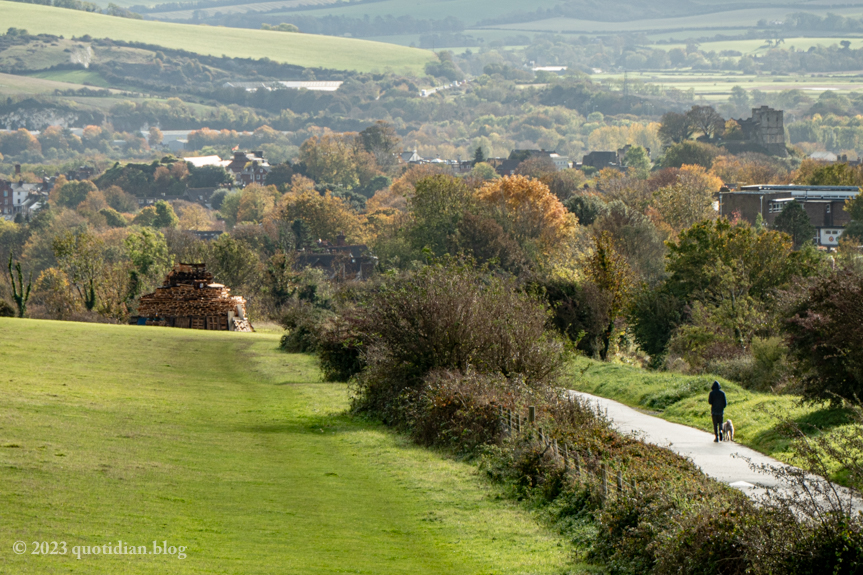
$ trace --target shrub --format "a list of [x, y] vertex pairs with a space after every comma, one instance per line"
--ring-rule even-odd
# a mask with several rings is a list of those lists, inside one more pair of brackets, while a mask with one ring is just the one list
[[326, 318], [331, 317], [332, 313], [317, 307], [306, 301], [299, 301], [293, 300], [283, 307], [280, 323], [287, 333], [280, 339], [280, 348], [289, 353], [314, 353], [318, 350], [321, 334], [322, 324]]
[[802, 376], [803, 396], [809, 400], [829, 400], [836, 403], [842, 398], [850, 399], [863, 396], [863, 275], [848, 271], [838, 271], [818, 281], [792, 310], [786, 322], [786, 330], [790, 353], [796, 364], [796, 370]]
[[800, 575], [817, 575], [821, 574], [842, 575], [851, 575], [863, 572], [863, 525], [858, 517], [852, 517], [842, 514], [832, 514], [813, 529], [809, 530], [795, 545], [794, 552], [789, 554], [785, 563], [785, 572]]
[[15, 311], [13, 307], [4, 300], [0, 299], [0, 317], [15, 317]]
[[355, 375], [361, 372], [365, 365], [362, 355], [363, 340], [361, 334], [357, 331], [355, 318], [342, 314], [331, 319], [318, 329], [316, 337], [316, 348], [320, 367], [325, 381], [336, 381], [345, 382]]
[[719, 510], [707, 508], [698, 513], [689, 514], [681, 518], [679, 528], [663, 537], [657, 546], [656, 563], [652, 573], [658, 575], [743, 575], [752, 572], [752, 556], [744, 523], [747, 518], [751, 518], [756, 511], [752, 507], [741, 502], [731, 507]]
[[369, 368], [358, 378], [354, 408], [372, 411], [387, 421], [407, 423], [407, 414], [400, 410], [416, 399], [425, 375], [437, 369], [496, 374], [506, 378], [521, 376], [527, 386], [538, 387], [555, 380], [561, 371], [564, 361], [562, 344], [546, 330], [548, 312], [539, 300], [519, 290], [513, 280], [490, 275], [454, 259], [422, 268], [417, 272], [394, 280], [372, 295], [363, 310], [359, 331], [367, 345], [364, 358]]
[[499, 413], [500, 405], [511, 404], [511, 395], [506, 392], [519, 383], [506, 380], [498, 375], [486, 375], [474, 373], [462, 374], [458, 372], [441, 370], [432, 372], [425, 377], [423, 389], [416, 406], [412, 432], [414, 439], [424, 445], [437, 445], [450, 447], [460, 452], [471, 453], [480, 446], [498, 443], [503, 433]]

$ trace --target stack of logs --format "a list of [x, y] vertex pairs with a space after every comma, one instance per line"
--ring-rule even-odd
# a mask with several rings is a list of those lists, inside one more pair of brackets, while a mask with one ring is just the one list
[[213, 275], [206, 271], [206, 264], [188, 264], [180, 263], [166, 276], [165, 285], [156, 289], [155, 293], [145, 295], [141, 297], [138, 310], [140, 317], [146, 318], [146, 325], [157, 325], [196, 329], [246, 331], [252, 331], [252, 327], [246, 317], [244, 297], [230, 295], [230, 289], [221, 284], [213, 283]]

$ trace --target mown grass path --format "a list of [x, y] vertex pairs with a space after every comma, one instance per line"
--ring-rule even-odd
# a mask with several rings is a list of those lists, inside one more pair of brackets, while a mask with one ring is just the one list
[[[377, 425], [346, 416], [347, 391], [344, 385], [320, 383], [310, 357], [283, 354], [276, 349], [278, 335], [207, 332], [153, 328], [0, 319], [0, 573], [217, 573], [221, 574], [412, 573], [562, 573], [571, 570], [570, 546], [559, 537], [539, 526], [527, 511], [498, 498], [476, 475], [473, 467], [408, 444], [405, 439]], [[186, 547], [186, 559], [161, 555], [85, 555], [79, 560], [70, 552], [74, 546], [116, 545], [119, 539], [126, 545], [152, 547], [152, 541]], [[66, 541], [66, 555], [32, 555], [33, 541]], [[11, 547], [18, 540], [29, 546], [26, 554], [16, 555]]]

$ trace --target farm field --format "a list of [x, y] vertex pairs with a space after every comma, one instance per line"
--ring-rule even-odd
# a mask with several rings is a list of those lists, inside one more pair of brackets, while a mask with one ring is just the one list
[[[56, 90], [67, 90], [71, 89], [75, 90], [87, 87], [82, 84], [71, 81], [58, 81], [57, 77], [44, 78], [29, 76], [23, 76], [0, 73], [0, 94], [8, 95], [19, 94], [31, 94], [52, 93]], [[83, 78], [71, 76], [66, 79], [83, 81]]]
[[[795, 463], [788, 439], [778, 431], [782, 417], [790, 418], [803, 427], [816, 426], [826, 431], [849, 424], [848, 412], [819, 405], [800, 405], [798, 396], [763, 393], [747, 390], [739, 385], [711, 375], [689, 376], [666, 372], [654, 372], [620, 364], [604, 363], [580, 357], [571, 366], [568, 381], [568, 387], [617, 401], [673, 422], [687, 425], [713, 433], [707, 398], [712, 382], [718, 378], [727, 395], [728, 405], [724, 414], [735, 423], [735, 441], [787, 463]], [[843, 469], [833, 468], [832, 480], [842, 483], [845, 474]]]
[[32, 33], [45, 33], [69, 37], [89, 35], [95, 38], [109, 37], [113, 39], [134, 42], [141, 42], [208, 55], [248, 58], [263, 58], [308, 67], [321, 67], [333, 69], [367, 71], [391, 69], [395, 71], [421, 72], [425, 63], [435, 58], [433, 52], [389, 44], [345, 38], [232, 28], [210, 27], [128, 19], [59, 8], [0, 0], [3, 26], [22, 28]]
[[[780, 92], [786, 90], [797, 89], [809, 94], [814, 99], [824, 91], [834, 91], [845, 93], [863, 88], [863, 77], [860, 72], [842, 73], [838, 72], [827, 75], [748, 75], [737, 72], [683, 70], [679, 71], [644, 72], [628, 72], [627, 76], [630, 82], [642, 82], [646, 84], [655, 84], [665, 88], [675, 88], [683, 91], [692, 89], [697, 99], [710, 102], [727, 100], [734, 86], [739, 86], [747, 90], [760, 90], [766, 92]], [[621, 82], [624, 77], [623, 72], [594, 74], [590, 77], [594, 81], [612, 81]], [[637, 89], [633, 87], [633, 93], [637, 93]]]
[[[568, 542], [538, 526], [528, 511], [501, 500], [476, 475], [473, 467], [416, 447], [381, 426], [346, 416], [348, 397], [345, 385], [320, 382], [312, 357], [278, 352], [279, 333], [246, 334], [10, 319], [0, 319], [0, 363], [4, 366], [0, 392], [0, 498], [4, 502], [0, 536], [0, 572], [22, 574], [83, 573], [225, 574], [407, 573], [561, 573], [571, 569]], [[146, 546], [149, 554], [72, 555], [73, 547], [115, 545]], [[34, 541], [66, 541], [67, 554], [32, 555]], [[175, 552], [152, 554], [153, 540], [174, 548]], [[15, 541], [23, 541], [30, 551], [17, 555], [9, 551]]]

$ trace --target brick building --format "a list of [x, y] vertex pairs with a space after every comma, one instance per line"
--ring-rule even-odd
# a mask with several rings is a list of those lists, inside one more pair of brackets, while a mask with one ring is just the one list
[[848, 213], [843, 210], [845, 200], [856, 197], [860, 190], [855, 186], [815, 186], [793, 185], [752, 185], [743, 187], [738, 191], [719, 192], [719, 208], [720, 216], [731, 218], [737, 213], [751, 224], [755, 223], [758, 213], [762, 215], [764, 223], [771, 227], [788, 202], [794, 201], [799, 202], [809, 216], [811, 224], [816, 228], [815, 244], [821, 246], [837, 246], [839, 236], [850, 219]]

